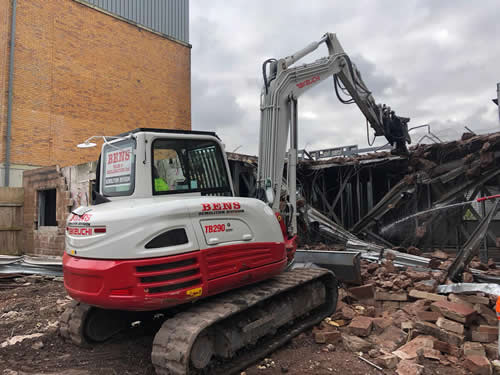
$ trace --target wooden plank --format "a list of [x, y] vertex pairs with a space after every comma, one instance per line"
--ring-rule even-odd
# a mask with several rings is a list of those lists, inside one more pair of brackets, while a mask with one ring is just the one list
[[0, 234], [0, 254], [5, 255], [20, 255], [21, 251], [22, 231], [2, 231]]
[[22, 204], [24, 201], [24, 188], [2, 187], [0, 187], [0, 202], [11, 203], [15, 203]]
[[23, 226], [22, 219], [22, 207], [0, 207], [0, 227], [15, 226]]
[[22, 250], [23, 209], [24, 199], [24, 189], [22, 188], [0, 187], [0, 253], [8, 255], [20, 255]]

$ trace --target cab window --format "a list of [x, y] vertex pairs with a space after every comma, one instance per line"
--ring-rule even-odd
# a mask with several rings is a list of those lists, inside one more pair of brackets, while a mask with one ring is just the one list
[[152, 149], [152, 177], [153, 193], [156, 195], [189, 192], [199, 192], [203, 195], [232, 195], [222, 152], [217, 142], [202, 140], [170, 139], [158, 139], [153, 142]]

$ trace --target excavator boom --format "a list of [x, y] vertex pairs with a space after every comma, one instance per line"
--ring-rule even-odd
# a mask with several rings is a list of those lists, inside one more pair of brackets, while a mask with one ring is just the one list
[[[291, 236], [297, 234], [296, 209], [296, 172], [298, 143], [297, 116], [297, 101], [301, 95], [329, 77], [333, 77], [335, 90], [340, 101], [346, 104], [355, 103], [364, 115], [368, 124], [373, 128], [376, 136], [384, 135], [391, 145], [396, 144], [395, 153], [407, 154], [406, 142], [411, 143], [407, 128], [408, 118], [396, 116], [389, 106], [376, 104], [370, 91], [365, 84], [358, 69], [343, 49], [335, 34], [327, 33], [318, 41], [311, 44], [291, 55], [281, 59], [267, 59], [263, 65], [264, 86], [261, 95], [261, 108], [259, 159], [257, 185], [258, 197], [267, 202], [275, 212], [280, 212], [281, 193], [285, 155], [288, 155], [287, 182], [288, 186], [287, 211], [290, 219], [288, 231]], [[312, 63], [294, 66], [298, 61], [318, 48], [324, 42], [328, 49], [328, 55]], [[349, 99], [342, 99], [341, 92], [351, 95]]]

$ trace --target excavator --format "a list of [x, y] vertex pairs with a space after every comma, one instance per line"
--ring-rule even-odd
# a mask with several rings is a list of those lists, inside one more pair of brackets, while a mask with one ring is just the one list
[[[298, 132], [297, 100], [299, 96], [332, 76], [337, 96], [345, 103], [356, 103], [377, 135], [384, 135], [398, 153], [407, 153], [406, 144], [410, 142], [407, 127], [409, 118], [399, 117], [388, 106], [376, 104], [355, 64], [344, 51], [335, 34], [327, 33], [320, 40], [285, 58], [266, 60], [262, 66], [264, 83], [261, 95], [261, 111], [257, 198], [235, 197], [228, 163], [222, 142], [213, 132], [140, 128], [115, 137], [105, 137], [97, 167], [94, 204], [73, 209], [67, 220], [65, 252], [63, 256], [64, 286], [74, 300], [60, 317], [60, 335], [77, 345], [86, 346], [105, 341], [136, 321], [164, 317], [154, 338], [151, 358], [157, 374], [221, 374], [234, 373], [247, 367], [334, 312], [336, 307], [338, 282], [332, 271], [319, 268], [292, 268], [297, 242], [297, 201], [296, 178]], [[297, 65], [298, 61], [324, 44], [328, 47], [328, 56], [307, 64]], [[85, 147], [96, 146], [91, 137], [78, 146]]]

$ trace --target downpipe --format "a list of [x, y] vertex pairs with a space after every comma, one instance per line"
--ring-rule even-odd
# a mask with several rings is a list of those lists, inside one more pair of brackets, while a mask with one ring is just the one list
[[12, 116], [13, 87], [14, 60], [15, 40], [16, 16], [17, 0], [12, 0], [12, 14], [10, 35], [11, 37], [10, 43], [9, 66], [8, 91], [7, 120], [6, 140], [5, 157], [4, 174], [5, 172], [4, 185], [6, 187], [8, 187], [10, 183], [10, 160], [11, 138]]

